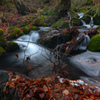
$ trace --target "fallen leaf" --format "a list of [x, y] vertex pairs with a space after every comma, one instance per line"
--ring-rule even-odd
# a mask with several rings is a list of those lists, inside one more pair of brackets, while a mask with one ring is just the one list
[[33, 67], [29, 66], [29, 70], [30, 69]]
[[15, 57], [18, 58], [19, 57], [18, 54], [15, 54]]
[[65, 91], [64, 89], [62, 93], [66, 95], [70, 94], [69, 93], [69, 92], [66, 88]]
[[46, 93], [48, 90], [47, 86], [45, 85], [44, 84], [43, 89]]

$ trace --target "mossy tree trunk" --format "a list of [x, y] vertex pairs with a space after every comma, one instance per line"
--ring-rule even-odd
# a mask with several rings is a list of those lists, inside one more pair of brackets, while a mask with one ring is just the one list
[[25, 15], [29, 12], [31, 11], [26, 7], [22, 1], [23, 0], [13, 0], [14, 3], [16, 7], [19, 14], [24, 15]]
[[54, 12], [55, 10], [55, 12], [58, 16], [58, 18], [65, 17], [63, 16], [67, 15], [67, 13], [70, 8], [71, 4], [71, 0], [60, 0], [55, 8]]

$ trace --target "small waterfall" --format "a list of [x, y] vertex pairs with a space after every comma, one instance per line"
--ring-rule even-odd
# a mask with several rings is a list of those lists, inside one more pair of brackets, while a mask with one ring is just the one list
[[83, 24], [84, 27], [86, 24], [86, 22], [85, 21], [81, 19], [81, 20]]
[[87, 23], [85, 21], [81, 19], [84, 15], [84, 13], [80, 12], [82, 13], [77, 13], [79, 16], [79, 20], [80, 18], [83, 24], [83, 26], [84, 26], [88, 29], [92, 29], [90, 28], [96, 29], [94, 28], [98, 27], [98, 25], [94, 25], [93, 22], [93, 17], [91, 15], [91, 19], [89, 24], [85, 24]]
[[81, 19], [84, 15], [84, 13], [80, 12], [82, 13], [76, 13], [79, 15], [79, 19]]
[[91, 15], [91, 20], [89, 24], [92, 25], [93, 25], [93, 17]]

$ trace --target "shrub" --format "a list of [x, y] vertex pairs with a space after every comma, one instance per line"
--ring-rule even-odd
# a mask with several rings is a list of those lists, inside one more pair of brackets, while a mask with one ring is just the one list
[[19, 47], [17, 43], [13, 42], [9, 42], [6, 49], [7, 52], [15, 51], [15, 50], [19, 49]]
[[0, 36], [3, 36], [3, 32], [4, 33], [2, 29], [0, 29]]
[[24, 34], [29, 34], [30, 30], [31, 29], [27, 26], [20, 28], [23, 30]]
[[0, 56], [1, 56], [5, 53], [7, 52], [1, 47], [0, 48]]
[[97, 52], [100, 51], [100, 34], [98, 34], [93, 37], [91, 39], [87, 47], [88, 50], [96, 52], [97, 50]]

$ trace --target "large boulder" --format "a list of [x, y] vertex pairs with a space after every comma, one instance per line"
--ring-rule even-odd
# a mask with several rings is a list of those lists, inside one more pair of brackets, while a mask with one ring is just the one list
[[87, 47], [88, 50], [95, 52], [99, 52], [100, 50], [100, 34], [98, 34], [93, 37], [91, 39]]
[[15, 28], [11, 30], [11, 32], [9, 36], [10, 39], [15, 39], [24, 34], [20, 29], [15, 27]]
[[81, 26], [82, 24], [81, 18], [80, 20], [78, 17], [73, 17], [71, 21], [72, 25], [75, 26]]
[[86, 15], [86, 14], [82, 17], [82, 21], [83, 20], [87, 23], [85, 24], [89, 24], [91, 20], [91, 16], [90, 15]]
[[63, 28], [68, 28], [69, 27], [69, 23], [68, 22], [64, 22], [66, 21], [62, 18], [56, 22], [53, 26], [53, 28], [57, 29], [58, 27]]
[[66, 43], [67, 41], [71, 40], [71, 35], [68, 31], [62, 32], [57, 31], [59, 30], [53, 30], [51, 31], [47, 33], [46, 32], [46, 36], [45, 34], [44, 36], [40, 38], [38, 42], [43, 45], [47, 47], [52, 49], [56, 47], [58, 45], [62, 43]]
[[7, 52], [11, 52], [19, 49], [19, 47], [17, 43], [13, 42], [9, 42], [6, 49]]

